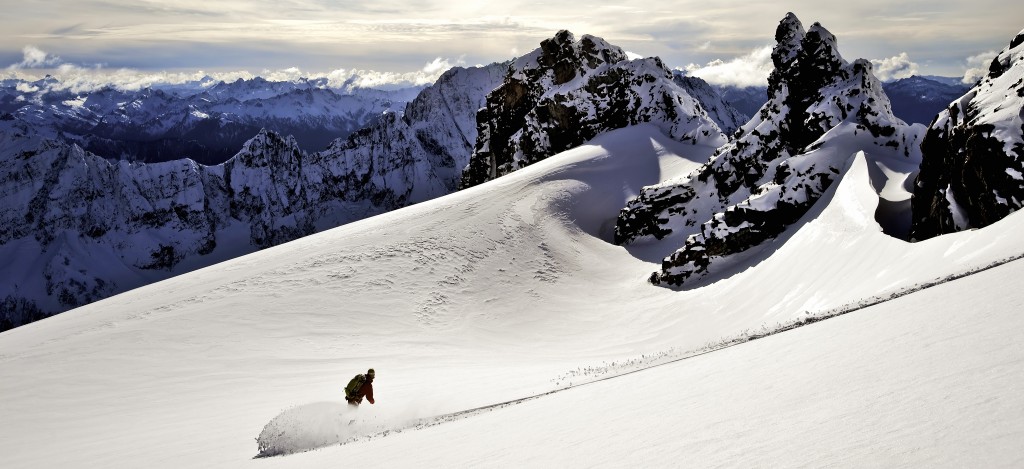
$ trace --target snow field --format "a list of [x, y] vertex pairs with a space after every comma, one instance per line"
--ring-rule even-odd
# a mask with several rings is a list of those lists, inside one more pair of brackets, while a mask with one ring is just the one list
[[342, 388], [351, 376], [374, 366], [376, 404], [357, 409], [369, 432], [407, 428], [406, 423], [548, 392], [571, 370], [597, 368], [671, 350], [694, 350], [716, 341], [968, 270], [1024, 253], [1024, 242], [1017, 235], [1024, 218], [1014, 215], [990, 227], [909, 244], [884, 234], [875, 219], [880, 190], [900, 187], [872, 180], [872, 175], [906, 179], [899, 166], [869, 152], [852, 156], [848, 169], [812, 211], [786, 233], [694, 289], [673, 291], [644, 283], [667, 248], [654, 244], [627, 249], [607, 243], [617, 210], [643, 186], [692, 171], [712, 150], [675, 143], [649, 125], [610, 132], [585, 145], [478, 187], [335, 229], [132, 291], [0, 335], [0, 449], [5, 467], [336, 467], [340, 461], [362, 461], [371, 466], [726, 466], [919, 465], [973, 460], [1011, 466], [1015, 455], [1005, 443], [1020, 440], [1019, 364], [1021, 347], [1011, 345], [1021, 298], [1014, 287], [1019, 261], [837, 318], [695, 358], [561, 392], [482, 414], [288, 456], [252, 459], [260, 451], [255, 439], [273, 421], [289, 436], [273, 443], [293, 453], [346, 437], [332, 427]]

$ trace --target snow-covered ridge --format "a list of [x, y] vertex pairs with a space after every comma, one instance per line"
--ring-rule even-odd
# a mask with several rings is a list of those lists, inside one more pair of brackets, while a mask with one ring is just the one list
[[752, 120], [738, 130], [733, 139], [718, 149], [706, 164], [687, 176], [646, 188], [622, 210], [615, 229], [617, 243], [653, 242], [670, 236], [665, 242], [683, 244], [678, 250], [663, 261], [661, 271], [651, 276], [651, 282], [679, 285], [691, 277], [706, 276], [711, 265], [775, 237], [800, 218], [814, 204], [857, 151], [913, 159], [917, 157], [918, 132], [895, 117], [880, 82], [871, 74], [871, 63], [862, 59], [849, 63], [839, 54], [835, 36], [816, 22], [807, 32], [792, 12], [779, 23], [772, 57], [775, 67], [769, 78], [769, 100]]
[[205, 164], [220, 164], [235, 154], [244, 142], [264, 128], [295, 137], [302, 147], [308, 150], [322, 150], [335, 138], [343, 137], [373, 122], [384, 112], [401, 112], [406, 102], [412, 99], [420, 88], [390, 91], [355, 89], [345, 92], [327, 87], [322, 80], [307, 80], [292, 82], [269, 81], [259, 77], [227, 83], [203, 83], [166, 89], [148, 88], [132, 91], [109, 87], [78, 93], [61, 86], [54, 77], [32, 82], [13, 81], [0, 87], [0, 114], [23, 120], [37, 127], [53, 127], [63, 133], [63, 138], [101, 156], [116, 159], [151, 162], [169, 161], [188, 157]]
[[474, 118], [487, 92], [499, 83], [507, 64], [494, 64], [485, 68], [453, 68], [409, 103], [403, 114], [385, 113], [378, 121], [319, 152], [307, 153], [294, 138], [263, 130], [246, 142], [238, 153], [222, 165], [206, 166], [189, 159], [147, 164], [108, 160], [89, 152], [50, 127], [33, 125], [20, 118], [0, 119], [0, 141], [6, 154], [0, 161], [0, 258], [11, 260], [0, 267], [7, 281], [0, 289], [0, 328], [7, 329], [136, 287], [319, 231], [448, 193], [456, 189], [462, 168], [467, 164], [475, 136]]
[[947, 233], [986, 226], [1021, 208], [1024, 203], [1024, 67], [1024, 30], [992, 61], [987, 76], [938, 115], [930, 127], [922, 144], [923, 160], [914, 190], [912, 237], [921, 240]]
[[577, 42], [571, 32], [562, 30], [552, 38], [544, 40], [539, 48], [517, 59], [512, 65], [503, 83], [488, 95], [486, 105], [478, 115], [478, 138], [474, 152], [463, 178], [463, 187], [470, 187], [522, 168], [560, 152], [577, 146], [605, 131], [645, 122], [653, 123], [674, 139], [694, 143], [717, 144], [725, 142], [721, 130], [701, 105], [673, 80], [672, 72], [657, 58], [628, 59], [624, 51], [600, 38], [584, 34]]

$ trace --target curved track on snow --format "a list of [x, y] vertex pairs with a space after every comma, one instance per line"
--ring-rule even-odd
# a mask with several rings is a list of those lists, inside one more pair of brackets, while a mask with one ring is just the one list
[[281, 421], [293, 420], [297, 414], [309, 415], [309, 406], [300, 406], [283, 413], [266, 425], [258, 440], [259, 452], [254, 458], [270, 457], [314, 450], [338, 444], [343, 445], [387, 436], [394, 433], [431, 427], [459, 420], [537, 399], [557, 393], [600, 382], [679, 362], [847, 314], [906, 296], [914, 293], [973, 275], [1024, 258], [1024, 252], [957, 273], [901, 288], [824, 311], [806, 313], [804, 317], [771, 326], [763, 326], [759, 330], [723, 339], [702, 349], [692, 350], [667, 358], [663, 355], [660, 360], [639, 366], [634, 369], [573, 384], [529, 396], [431, 417], [413, 420], [390, 428], [374, 427], [353, 420], [348, 423], [353, 428], [335, 428], [331, 436], [324, 437], [323, 422], [317, 426], [318, 430], [312, 434], [304, 428], [299, 430], [292, 425], [292, 431], [301, 431], [304, 435], [297, 435], [279, 429]]

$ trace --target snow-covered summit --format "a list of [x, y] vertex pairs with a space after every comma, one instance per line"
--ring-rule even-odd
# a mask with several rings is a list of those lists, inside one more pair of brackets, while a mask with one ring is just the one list
[[769, 100], [755, 117], [737, 131], [733, 139], [718, 149], [708, 163], [687, 176], [645, 188], [620, 214], [616, 227], [616, 241], [623, 244], [672, 237], [664, 242], [684, 245], [662, 262], [662, 270], [651, 277], [652, 282], [679, 285], [693, 276], [704, 276], [712, 263], [773, 238], [797, 220], [815, 203], [858, 149], [874, 154], [887, 153], [899, 158], [914, 158], [917, 154], [917, 132], [893, 115], [887, 96], [871, 71], [871, 63], [862, 59], [848, 64], [839, 53], [835, 36], [816, 22], [806, 33], [796, 16], [789, 13], [779, 24], [776, 34], [777, 44], [772, 53], [775, 68], [769, 78]]
[[913, 238], [921, 240], [946, 233], [987, 226], [1021, 208], [1024, 203], [1024, 31], [1020, 32], [991, 62], [988, 74], [968, 92], [940, 113], [930, 127], [922, 144], [923, 160], [915, 186], [913, 202]]
[[517, 59], [510, 68], [502, 84], [488, 95], [487, 101], [477, 118], [479, 139], [462, 181], [464, 187], [472, 186], [522, 168], [560, 152], [577, 146], [605, 131], [645, 122], [654, 123], [673, 139], [694, 143], [719, 144], [725, 141], [721, 130], [699, 103], [674, 81], [672, 72], [657, 58], [628, 59], [624, 51], [600, 38], [586, 35], [577, 41], [569, 31], [561, 31], [553, 37], [544, 40], [539, 48]]

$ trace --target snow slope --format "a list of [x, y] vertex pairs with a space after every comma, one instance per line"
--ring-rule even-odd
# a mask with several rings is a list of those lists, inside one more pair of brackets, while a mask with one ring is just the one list
[[[508, 65], [492, 64], [486, 67], [452, 68], [414, 98], [402, 114], [386, 113], [348, 138], [335, 140], [329, 149], [311, 154], [303, 151], [295, 138], [259, 129], [229, 161], [208, 167], [188, 159], [152, 164], [106, 160], [65, 139], [58, 130], [0, 117], [0, 275], [9, 280], [0, 286], [0, 330], [11, 328], [140, 286], [273, 245], [454, 191], [470, 156], [476, 136], [475, 116], [487, 93], [499, 83]], [[237, 82], [242, 91], [260, 91], [262, 82]], [[296, 97], [304, 90], [282, 95]]]
[[[892, 292], [1024, 253], [1024, 218], [1015, 214], [988, 227], [909, 244], [884, 234], [874, 218], [880, 196], [897, 191], [908, 174], [859, 153], [811, 210], [784, 235], [749, 251], [745, 261], [698, 288], [672, 292], [643, 282], [662, 256], [657, 245], [625, 248], [609, 243], [618, 209], [644, 185], [687, 173], [707, 159], [713, 148], [688, 146], [666, 137], [651, 125], [621, 129], [484, 185], [297, 240], [129, 292], [0, 334], [0, 453], [4, 467], [333, 467], [353, 460], [372, 466], [622, 466], [748, 466], [914, 466], [958, 463], [1008, 467], [1021, 462], [1014, 445], [1021, 438], [1021, 347], [1016, 341], [1022, 297], [1014, 282], [1023, 267], [1015, 262], [870, 308], [756, 341], [464, 418], [429, 420], [435, 416], [530, 396], [672, 360], [718, 340]], [[359, 435], [378, 435], [310, 452], [258, 459], [256, 439], [271, 421], [284, 424], [280, 443], [301, 450]], [[370, 366], [377, 370], [376, 403], [351, 411], [339, 405], [346, 380]], [[437, 425], [395, 433], [418, 418]]]

